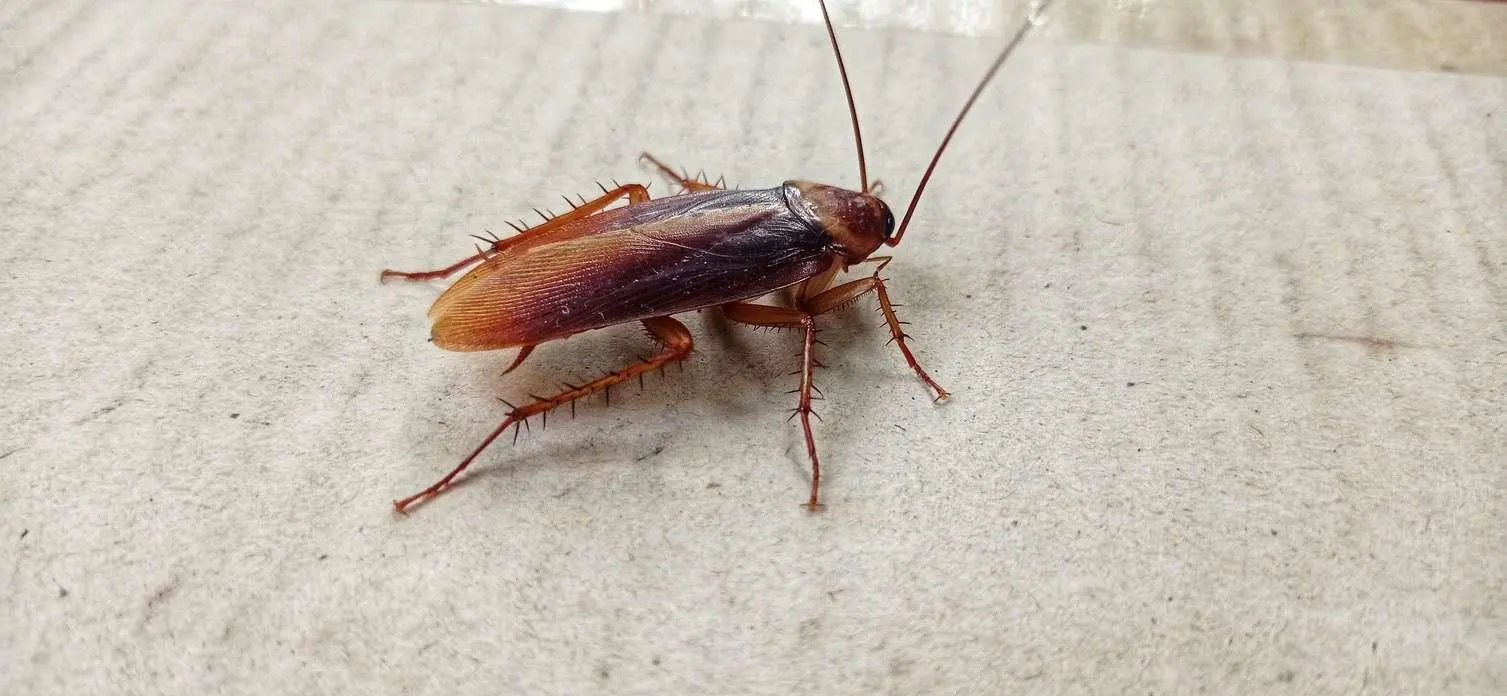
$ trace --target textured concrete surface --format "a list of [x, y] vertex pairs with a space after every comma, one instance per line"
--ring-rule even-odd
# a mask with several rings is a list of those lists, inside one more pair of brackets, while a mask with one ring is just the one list
[[[648, 180], [633, 160], [641, 149], [754, 186], [796, 177], [855, 184], [842, 95], [820, 30], [804, 24], [442, 3], [73, 1], [0, 4], [0, 346], [0, 549], [0, 693], [1501, 693], [1507, 685], [1507, 473], [1507, 236], [1507, 80], [1493, 76], [1082, 43], [1050, 35], [1021, 51], [964, 129], [888, 273], [923, 360], [957, 397], [933, 407], [864, 304], [827, 322], [822, 373], [827, 511], [803, 512], [807, 470], [798, 427], [784, 422], [796, 337], [731, 328], [712, 313], [686, 316], [699, 350], [686, 367], [491, 451], [464, 485], [405, 519], [388, 504], [442, 474], [500, 419], [499, 403], [632, 359], [646, 348], [639, 330], [620, 326], [549, 345], [504, 379], [509, 354], [450, 354], [427, 345], [424, 311], [440, 286], [376, 284], [380, 268], [437, 266], [470, 252], [469, 237], [604, 180]], [[891, 29], [844, 32], [876, 171], [903, 202], [949, 117], [999, 42]]]

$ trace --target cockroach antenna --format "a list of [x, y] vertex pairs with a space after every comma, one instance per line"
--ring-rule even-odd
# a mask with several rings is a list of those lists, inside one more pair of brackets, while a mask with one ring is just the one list
[[1041, 23], [1041, 16], [1053, 0], [1033, 0], [1025, 20], [985, 73], [950, 126], [929, 163], [909, 203], [895, 234], [884, 242], [890, 247], [897, 246], [906, 230], [923, 193], [940, 159], [960, 125], [984, 90], [1007, 59], [1023, 41], [1033, 28]]
[[[981, 94], [1004, 63], [1034, 27], [1040, 24], [1042, 14], [1053, 0], [1034, 0], [1031, 5], [1027, 17], [1010, 41], [996, 58], [977, 85], [952, 123], [928, 165], [895, 234], [884, 243], [896, 247], [903, 235], [936, 166], [958, 128]], [[858, 114], [845, 64], [825, 0], [819, 0], [824, 22], [838, 68], [848, 106], [857, 154], [862, 192], [873, 193], [870, 188]]]
[[867, 173], [865, 156], [859, 120], [846, 67], [825, 0], [819, 0], [825, 26], [835, 57], [849, 110], [851, 123], [855, 142], [860, 177], [861, 191], [869, 193], [870, 189]]

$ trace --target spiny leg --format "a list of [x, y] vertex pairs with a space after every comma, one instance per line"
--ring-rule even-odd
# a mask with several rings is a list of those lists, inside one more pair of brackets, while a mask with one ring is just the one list
[[402, 514], [416, 502], [434, 496], [445, 489], [497, 438], [511, 428], [517, 429], [530, 417], [545, 414], [554, 409], [631, 379], [659, 369], [670, 363], [684, 360], [692, 350], [692, 336], [683, 324], [669, 317], [656, 317], [643, 320], [645, 326], [653, 337], [663, 343], [661, 350], [648, 358], [579, 386], [567, 385], [566, 389], [547, 397], [532, 397], [532, 401], [522, 406], [513, 407], [501, 423], [454, 469], [435, 483], [417, 494], [394, 502], [396, 510]]
[[804, 333], [801, 380], [797, 412], [801, 420], [808, 452], [812, 467], [811, 495], [806, 507], [814, 512], [822, 507], [819, 501], [820, 473], [820, 465], [810, 420], [813, 412], [811, 406], [813, 385], [812, 380], [813, 367], [816, 363], [814, 355], [815, 335], [816, 331], [814, 317], [806, 314], [802, 319], [802, 326]]
[[666, 179], [680, 186], [687, 192], [697, 192], [719, 190], [725, 188], [720, 178], [717, 183], [702, 181], [688, 175], [678, 173], [658, 159], [646, 152], [640, 154], [640, 161], [646, 161], [658, 170]]
[[423, 281], [444, 278], [471, 265], [484, 260], [495, 253], [503, 251], [520, 240], [556, 230], [565, 224], [597, 213], [621, 198], [627, 197], [630, 206], [650, 200], [647, 189], [638, 183], [619, 186], [590, 201], [577, 206], [573, 210], [556, 216], [537, 226], [523, 230], [516, 236], [491, 242], [491, 249], [479, 249], [477, 253], [451, 265], [437, 270], [410, 272], [383, 270], [380, 276], [381, 283], [391, 278], [399, 278], [412, 281]]
[[816, 327], [814, 315], [800, 310], [741, 302], [723, 304], [722, 309], [730, 320], [740, 323], [773, 328], [801, 328], [804, 333], [801, 376], [798, 405], [791, 417], [799, 416], [812, 469], [811, 492], [806, 507], [814, 512], [822, 507], [819, 498], [821, 469], [811, 424], [813, 392], [813, 368], [818, 365], [814, 355]]
[[845, 283], [820, 293], [807, 302], [804, 308], [812, 314], [818, 315], [837, 310], [851, 303], [864, 294], [871, 291], [876, 293], [879, 305], [892, 334], [891, 341], [896, 343], [908, 364], [922, 381], [926, 383], [936, 394], [936, 401], [946, 400], [951, 395], [921, 367], [906, 343], [908, 336], [902, 329], [903, 323], [898, 319], [884, 283], [878, 272], [889, 260], [884, 259], [873, 276]]

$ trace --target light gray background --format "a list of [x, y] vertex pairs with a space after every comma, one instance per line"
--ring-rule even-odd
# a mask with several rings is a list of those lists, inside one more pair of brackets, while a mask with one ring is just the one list
[[[865, 304], [826, 322], [822, 403], [827, 511], [803, 512], [808, 473], [798, 426], [785, 423], [797, 337], [731, 328], [711, 314], [686, 316], [699, 350], [686, 367], [488, 453], [465, 484], [404, 520], [388, 504], [442, 475], [499, 420], [509, 400], [622, 363], [645, 350], [639, 330], [624, 326], [548, 345], [515, 374], [499, 377], [511, 354], [447, 354], [427, 344], [424, 311], [441, 286], [376, 284], [379, 269], [436, 267], [470, 252], [470, 235], [608, 180], [648, 180], [633, 158], [640, 149], [756, 187], [798, 177], [855, 185], [845, 113], [824, 36], [815, 26], [427, 3], [77, 1], [0, 5], [0, 234], [3, 238], [0, 393], [1, 692], [8, 693], [1335, 693], [1501, 693], [1507, 677], [1504, 367], [1507, 363], [1507, 84], [1504, 79], [1035, 41], [1001, 75], [943, 165], [889, 276], [920, 356], [956, 399], [933, 407]], [[875, 170], [903, 202], [940, 132], [999, 42], [887, 30], [844, 32]]]

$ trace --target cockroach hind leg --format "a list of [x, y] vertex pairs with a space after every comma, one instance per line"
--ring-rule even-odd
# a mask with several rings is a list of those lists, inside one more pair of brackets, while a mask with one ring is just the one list
[[514, 409], [483, 441], [480, 445], [457, 466], [441, 479], [422, 491], [394, 502], [394, 506], [397, 513], [405, 515], [410, 507], [434, 496], [450, 487], [455, 479], [470, 466], [473, 461], [499, 436], [510, 427], [517, 427], [519, 420], [517, 416], [519, 409]]
[[529, 402], [519, 408], [509, 404], [510, 411], [506, 417], [470, 455], [444, 477], [419, 493], [393, 502], [398, 513], [404, 513], [413, 505], [443, 492], [494, 441], [511, 427], [515, 430], [515, 440], [519, 429], [529, 427], [529, 419], [568, 404], [574, 405], [575, 400], [597, 392], [607, 394], [611, 386], [627, 381], [648, 372], [658, 370], [669, 363], [682, 361], [692, 350], [691, 335], [684, 325], [669, 317], [656, 317], [643, 320], [644, 324], [662, 345], [661, 350], [648, 358], [579, 386], [569, 388], [550, 396], [531, 395]]
[[487, 252], [479, 251], [475, 254], [444, 268], [428, 271], [408, 272], [384, 269], [379, 276], [379, 282], [384, 283], [389, 279], [396, 278], [411, 281], [424, 281], [445, 278], [462, 269], [484, 260], [488, 256]]
[[679, 173], [648, 152], [642, 152], [639, 157], [640, 161], [649, 164], [661, 174], [664, 178], [677, 185], [687, 192], [696, 192], [720, 190], [725, 188], [725, 180], [719, 177], [718, 182], [714, 183], [704, 180], [704, 173], [693, 177], [687, 173]]
[[[572, 210], [556, 216], [552, 211], [533, 209], [544, 221], [533, 228], [524, 223], [505, 222], [522, 236], [539, 233], [558, 228], [561, 224], [597, 213], [621, 198], [626, 197], [631, 205], [649, 200], [646, 188], [639, 184], [617, 185], [615, 181], [616, 188], [610, 191], [605, 189], [603, 195], [591, 201], [584, 201], [578, 205], [572, 203]], [[445, 278], [476, 263], [483, 261], [512, 244], [519, 237], [511, 237], [507, 239], [488, 239], [472, 235], [488, 245], [489, 249], [478, 248], [477, 253], [445, 268], [430, 271], [408, 272], [385, 270], [380, 274], [380, 281], [385, 283], [390, 277], [414, 281], [421, 281]]]

